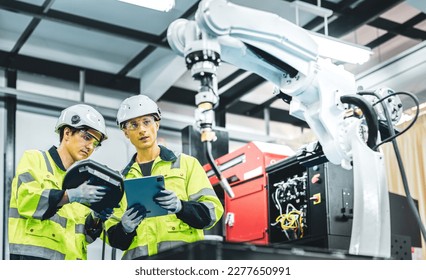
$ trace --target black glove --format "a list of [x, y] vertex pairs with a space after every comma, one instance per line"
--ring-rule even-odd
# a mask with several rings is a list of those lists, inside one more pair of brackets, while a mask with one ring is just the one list
[[111, 208], [106, 208], [99, 212], [93, 211], [92, 212], [93, 217], [102, 220], [103, 222], [105, 221], [112, 215], [113, 211], [113, 209]]

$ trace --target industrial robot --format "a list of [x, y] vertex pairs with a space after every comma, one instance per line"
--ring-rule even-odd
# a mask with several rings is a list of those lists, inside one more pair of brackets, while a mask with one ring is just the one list
[[[390, 257], [391, 251], [390, 212], [383, 153], [376, 146], [381, 140], [378, 122], [385, 119], [385, 113], [391, 116], [393, 126], [398, 122], [402, 114], [402, 103], [390, 88], [381, 88], [367, 93], [357, 91], [354, 75], [335, 63], [331, 59], [319, 56], [318, 47], [308, 31], [274, 14], [241, 6], [222, 0], [202, 0], [196, 12], [194, 20], [178, 19], [169, 26], [167, 37], [172, 50], [183, 57], [194, 79], [200, 84], [196, 99], [196, 122], [201, 133], [201, 141], [206, 143], [208, 150], [215, 139], [214, 126], [214, 109], [218, 106], [219, 98], [216, 73], [222, 61], [259, 75], [276, 86], [276, 94], [282, 94], [290, 105], [290, 114], [305, 121], [315, 134], [328, 161], [348, 169], [353, 169], [354, 177], [354, 207], [352, 231], [349, 254], [383, 257]], [[226, 193], [230, 196], [234, 195], [225, 178], [219, 178]], [[383, 106], [372, 106], [376, 101], [390, 95]], [[210, 161], [214, 168], [214, 161]]]

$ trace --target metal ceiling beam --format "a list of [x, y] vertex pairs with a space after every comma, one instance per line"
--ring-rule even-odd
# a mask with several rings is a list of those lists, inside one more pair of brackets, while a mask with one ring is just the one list
[[198, 8], [200, 0], [197, 1], [181, 15], [181, 18], [185, 18], [190, 19], [188, 18], [193, 17]]
[[[220, 95], [220, 91], [225, 87], [230, 84], [239, 77], [243, 75], [246, 71], [242, 69], [237, 69], [237, 70], [228, 76], [218, 83], [218, 87], [219, 93]], [[223, 111], [218, 111], [215, 115], [215, 119], [216, 125], [223, 127], [227, 126], [226, 125], [226, 111], [222, 110]], [[230, 87], [229, 85], [228, 88]]]
[[106, 34], [148, 44], [157, 47], [170, 49], [167, 43], [162, 41], [163, 38], [152, 34], [124, 27], [75, 15], [51, 9], [45, 13], [40, 9], [40, 6], [26, 3], [19, 1], [0, 1], [0, 9], [2, 9], [28, 16], [41, 20], [46, 20], [55, 22], [80, 28], [87, 29]]
[[258, 112], [262, 111], [266, 108], [268, 108], [272, 105], [271, 104], [275, 102], [275, 101], [281, 99], [276, 95], [273, 96], [273, 97], [262, 103], [258, 105], [249, 111], [245, 114], [249, 116], [257, 114]]
[[385, 1], [381, 0], [364, 0], [354, 7], [342, 12], [342, 15], [328, 25], [329, 35], [339, 38], [345, 35], [378, 17], [385, 12], [403, 1], [404, 0], [389, 0]]
[[[20, 49], [35, 29], [42, 19], [54, 21], [71, 25], [86, 29], [90, 29], [121, 37], [128, 38], [150, 44], [144, 50], [131, 60], [114, 76], [113, 75], [106, 81], [102, 78], [103, 84], [100, 86], [117, 88], [121, 87], [114, 84], [123, 80], [127, 74], [158, 46], [164, 47], [168, 47], [168, 45], [162, 41], [165, 35], [157, 36], [150, 34], [98, 21], [53, 10], [49, 10], [54, 0], [47, 0], [41, 7], [17, 1], [13, 1], [13, 3], [0, 3], [0, 8], [14, 12], [27, 15], [34, 17], [15, 45], [10, 54], [8, 61], [12, 61], [19, 51]], [[6, 65], [5, 67], [11, 67]]]
[[[0, 67], [8, 69], [14, 69], [21, 71], [43, 75], [74, 82], [79, 83], [79, 75], [81, 67], [74, 66], [67, 64], [56, 62], [46, 60], [18, 54], [12, 58], [8, 52], [0, 51]], [[128, 77], [122, 77], [118, 79], [116, 75], [92, 69], [85, 69], [86, 75], [86, 83], [96, 86], [110, 88], [128, 92], [132, 92], [139, 93], [139, 79], [136, 79]]]
[[425, 20], [426, 20], [426, 14], [421, 12], [407, 21], [401, 24], [382, 18], [378, 18], [368, 23], [370, 26], [384, 30], [396, 35], [400, 35], [411, 38], [417, 40], [426, 40], [426, 32], [420, 29], [414, 28], [415, 25]]
[[366, 45], [366, 47], [373, 49], [394, 38], [395, 36], [396, 38], [396, 34], [389, 33], [385, 33], [385, 34], [375, 39]]
[[[34, 17], [26, 31], [24, 33], [26, 39], [21, 42], [16, 52], [17, 53], [31, 33], [42, 19], [61, 23], [74, 26], [81, 28], [95, 30], [99, 32], [134, 40], [149, 44], [149, 46], [145, 48], [137, 55], [132, 59], [117, 73], [115, 78], [110, 80], [120, 80], [129, 72], [158, 47], [165, 48], [169, 48], [166, 38], [167, 30], [163, 32], [160, 36], [157, 36], [147, 33], [91, 19], [54, 10], [49, 10], [52, 3], [45, 2], [41, 11], [39, 6], [17, 1], [13, 1], [6, 3], [0, 3], [0, 8], [14, 12]], [[182, 17], [189, 17], [197, 10], [199, 0], [182, 15]]]
[[223, 111], [227, 111], [233, 106], [239, 102], [240, 98], [247, 94], [256, 87], [265, 82], [265, 79], [261, 77], [256, 74], [250, 74], [247, 78], [236, 84], [226, 91], [220, 95], [220, 102], [218, 108], [215, 110], [219, 112]]
[[382, 29], [388, 31], [388, 33], [386, 33], [367, 44], [366, 46], [372, 49], [378, 47], [388, 41], [394, 38], [398, 35], [405, 36], [417, 40], [422, 40], [422, 41], [426, 39], [426, 32], [412, 27], [426, 19], [426, 14], [420, 13], [415, 16], [402, 24], [397, 23], [383, 18], [378, 18], [368, 24], [371, 26]]
[[[328, 9], [333, 10], [333, 15], [338, 17], [340, 19], [328, 24], [334, 26], [329, 29], [329, 35], [332, 36], [339, 37], [355, 30], [365, 22], [369, 25], [389, 32], [366, 44], [366, 46], [373, 49], [394, 38], [398, 35], [401, 35], [415, 39], [425, 40], [426, 32], [412, 27], [425, 19], [425, 14], [422, 12], [403, 24], [396, 23], [382, 18], [376, 17], [384, 11], [389, 9], [403, 1], [379, 1], [368, 3], [376, 7], [375, 9], [365, 9], [366, 2], [367, 1], [351, 0], [343, 0], [338, 3], [334, 3], [327, 1], [322, 1], [321, 6]], [[322, 24], [323, 24], [323, 19], [318, 16], [304, 26], [305, 29], [311, 30]], [[317, 0], [302, 0], [302, 1], [315, 5], [317, 4]], [[346, 23], [342, 23], [342, 18], [346, 18]], [[366, 11], [357, 12], [358, 9], [364, 9]], [[351, 21], [352, 23], [348, 25], [347, 21]], [[382, 6], [377, 8], [377, 4]], [[374, 19], [369, 22], [368, 19]], [[288, 0], [286, 1], [290, 2], [293, 0]], [[323, 32], [322, 28], [319, 32]], [[354, 20], [354, 17], [359, 18]], [[380, 11], [376, 12], [378, 8]]]
[[[12, 55], [13, 55], [17, 54], [28, 39], [31, 35], [40, 22], [42, 20], [37, 18], [33, 18], [21, 35], [14, 46], [11, 51]], [[55, 0], [46, 0], [41, 7], [42, 9], [41, 13], [44, 14], [48, 11], [53, 4]]]
[[195, 107], [195, 96], [198, 92], [186, 89], [173, 86], [167, 90], [159, 100], [160, 101], [166, 101]]
[[[321, 3], [321, 7], [328, 9], [333, 11], [333, 15], [336, 16], [341, 16], [343, 15], [350, 10], [350, 7], [360, 0], [344, 0], [338, 3], [335, 3], [327, 1], [322, 1]], [[323, 25], [325, 20], [321, 17], [316, 17], [302, 27], [308, 30], [312, 30], [319, 26]], [[313, 5], [317, 5], [317, 0], [301, 0], [301, 1], [309, 3]], [[288, 2], [292, 2], [294, 0], [287, 0]]]
[[[156, 47], [152, 45], [150, 45], [144, 49], [127, 63], [117, 74], [117, 76], [125, 76], [135, 67], [139, 64], [150, 54], [156, 49]], [[199, 1], [196, 1], [189, 9], [182, 14], [181, 18], [187, 18], [193, 15], [197, 9]], [[166, 44], [169, 44], [166, 42], [167, 38], [167, 29], [161, 33], [158, 37], [160, 41]]]
[[[251, 74], [250, 76], [233, 86], [229, 89], [220, 95], [219, 105], [216, 110], [216, 114], [220, 114], [223, 112], [230, 112], [231, 107], [238, 106], [240, 105], [240, 98], [245, 95], [251, 90], [258, 86], [265, 81], [263, 78], [255, 74]], [[191, 106], [195, 106], [195, 96], [198, 92], [175, 87], [171, 87], [159, 100], [167, 101]], [[239, 71], [235, 71], [232, 75], [238, 76], [242, 74], [244, 70]], [[238, 113], [241, 115], [246, 115], [243, 113]]]
[[172, 52], [164, 52], [163, 50], [161, 55], [157, 54], [149, 57], [144, 64], [139, 70], [140, 82], [140, 91], [154, 100], [158, 100], [167, 90], [179, 81], [184, 74], [188, 71], [185, 65], [184, 58]]
[[237, 70], [225, 78], [221, 80], [218, 84], [218, 88], [220, 89], [234, 80], [246, 72], [246, 71], [242, 69], [239, 69]]
[[145, 48], [137, 55], [126, 64], [116, 75], [116, 76], [121, 77], [125, 76], [135, 67], [140, 63], [150, 54], [157, 48], [153, 46], [148, 46]]
[[[290, 115], [289, 112], [290, 111], [270, 107], [269, 110], [270, 117], [270, 121], [274, 121], [278, 122], [291, 124], [300, 127], [308, 128], [309, 127], [306, 122]], [[256, 104], [241, 101], [238, 102], [238, 106], [234, 106], [226, 112], [238, 115], [243, 115], [247, 116], [246, 113], [250, 111], [258, 105]], [[249, 116], [256, 118], [264, 120], [264, 110]]]
[[[355, 30], [364, 24], [366, 24], [380, 15], [403, 1], [404, 0], [389, 0], [385, 1], [381, 0], [344, 0], [338, 3], [334, 3], [330, 1], [322, 1], [321, 6], [333, 11], [333, 15], [337, 16], [338, 18], [328, 24], [328, 35], [339, 38]], [[306, 29], [311, 30], [317, 27], [318, 25], [323, 24], [323, 18], [317, 17], [303, 27]], [[306, 0], [303, 1], [315, 5], [317, 4], [317, 0]], [[317, 31], [320, 33], [324, 33], [324, 28]], [[287, 0], [288, 2], [292, 2], [292, 0]]]
[[[72, 105], [78, 104], [77, 101], [55, 97], [40, 95], [8, 88], [0, 87], [0, 102], [8, 102], [6, 98], [10, 97], [16, 100], [17, 109], [9, 110], [15, 114], [17, 110], [58, 117], [61, 110]], [[253, 141], [276, 142], [278, 138], [276, 138], [261, 134], [247, 133], [239, 131], [228, 130], [230, 138], [230, 140], [246, 142]], [[163, 118], [161, 122], [161, 127], [167, 131], [181, 132], [182, 129], [192, 124], [185, 121], [173, 119]], [[107, 125], [116, 127], [116, 117], [117, 109], [90, 104], [96, 108], [104, 117]], [[13, 152], [7, 152], [10, 151], [14, 151], [14, 149], [5, 148], [6, 155], [13, 159]], [[12, 128], [16, 127], [15, 121], [7, 121], [8, 126]], [[12, 175], [10, 180], [7, 178], [9, 183], [3, 185], [5, 186], [10, 186], [10, 182], [13, 177], [14, 172], [7, 172]], [[7, 160], [8, 166], [13, 168], [14, 164], [12, 160]], [[13, 134], [8, 132], [6, 135], [10, 138]], [[10, 201], [6, 198], [5, 196], [5, 201]]]
[[[8, 88], [0, 87], [0, 98], [11, 96], [15, 98], [18, 106], [21, 108], [26, 107], [30, 112], [43, 113], [50, 115], [53, 111], [56, 117], [58, 116], [60, 111], [72, 105], [78, 104], [80, 102], [76, 100], [65, 99], [58, 97], [47, 96], [19, 90]], [[97, 104], [89, 104], [93, 106], [102, 114], [106, 121], [110, 122], [116, 125], [116, 116], [117, 110], [111, 108], [100, 106]], [[16, 107], [15, 110], [16, 113]]]
[[[191, 106], [195, 108], [195, 96], [198, 92], [176, 87], [171, 87], [160, 99], [160, 101], [164, 101], [186, 105]], [[292, 124], [296, 126], [307, 128], [307, 124], [303, 121], [290, 115], [288, 111], [280, 109], [274, 108], [270, 108], [270, 120], [273, 121]], [[247, 116], [247, 112], [248, 112], [259, 105], [247, 102], [239, 101], [233, 105], [236, 106], [231, 106], [226, 112], [238, 115]], [[252, 117], [264, 120], [263, 119], [263, 111], [249, 116]]]

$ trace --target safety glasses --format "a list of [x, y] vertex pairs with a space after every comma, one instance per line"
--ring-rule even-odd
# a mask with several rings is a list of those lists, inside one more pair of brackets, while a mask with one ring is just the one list
[[93, 134], [90, 133], [86, 130], [79, 130], [79, 135], [87, 142], [91, 143], [95, 149], [99, 148], [101, 145], [101, 144], [100, 140], [96, 138]]
[[142, 127], [146, 129], [150, 128], [155, 122], [155, 121], [154, 117], [150, 116], [146, 116], [148, 117], [144, 117], [136, 119], [131, 120], [125, 123], [124, 128], [131, 131], [139, 130]]

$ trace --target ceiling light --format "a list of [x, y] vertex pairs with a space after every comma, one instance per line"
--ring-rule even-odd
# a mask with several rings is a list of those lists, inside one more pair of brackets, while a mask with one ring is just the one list
[[318, 50], [320, 56], [337, 60], [341, 62], [356, 64], [362, 64], [368, 61], [372, 53], [371, 49], [363, 46], [353, 44], [328, 36], [328, 18], [333, 15], [333, 11], [320, 6], [321, 0], [317, 1], [318, 5], [315, 5], [297, 0], [289, 4], [295, 8], [296, 16], [296, 24], [299, 25], [299, 9], [319, 17], [323, 17], [324, 21], [324, 35], [310, 31], [309, 34], [317, 44], [319, 49]]
[[368, 61], [372, 53], [371, 49], [367, 47], [362, 46], [349, 43], [338, 39], [333, 37], [327, 36], [313, 32], [308, 33], [312, 38], [318, 45], [319, 49], [318, 49], [320, 57], [325, 57], [334, 59], [343, 62], [355, 64], [362, 64]]
[[123, 2], [143, 7], [160, 11], [167, 12], [171, 10], [175, 5], [175, 0], [120, 0], [118, 1]]

